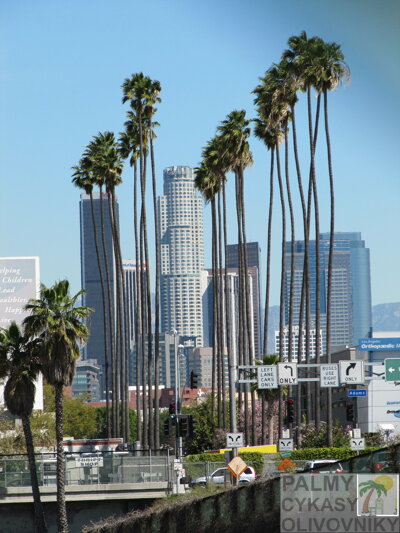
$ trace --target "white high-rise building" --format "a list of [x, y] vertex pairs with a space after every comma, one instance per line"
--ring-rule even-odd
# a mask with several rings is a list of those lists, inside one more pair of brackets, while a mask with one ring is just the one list
[[188, 337], [185, 342], [197, 346], [203, 345], [203, 328], [201, 282], [200, 278], [204, 265], [203, 210], [203, 204], [199, 193], [195, 190], [193, 172], [191, 168], [183, 166], [174, 166], [164, 169], [164, 195], [160, 196], [158, 201], [159, 215], [159, 225], [161, 245], [161, 299], [162, 331], [167, 332], [175, 330], [179, 336]]
[[[298, 358], [299, 338], [299, 327], [294, 325], [292, 332], [292, 356], [291, 361], [297, 362]], [[285, 327], [283, 331], [284, 338], [282, 356], [282, 360], [287, 361], [289, 360], [289, 328]], [[313, 359], [316, 357], [317, 349], [316, 343], [317, 339], [316, 334], [316, 329], [310, 329], [310, 358]], [[275, 353], [280, 354], [280, 330], [275, 330]], [[304, 361], [306, 357], [306, 331], [303, 329], [302, 340], [302, 351], [303, 355], [302, 360]], [[324, 355], [323, 354], [322, 342], [323, 336], [322, 329], [319, 330], [319, 338], [320, 356]]]

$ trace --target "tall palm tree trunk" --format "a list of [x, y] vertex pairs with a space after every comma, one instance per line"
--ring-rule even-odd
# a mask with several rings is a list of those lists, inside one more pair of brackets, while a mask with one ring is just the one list
[[122, 433], [125, 441], [129, 440], [129, 402], [128, 395], [129, 391], [128, 386], [129, 356], [128, 335], [129, 330], [127, 306], [127, 293], [123, 268], [120, 241], [118, 227], [116, 223], [116, 204], [115, 191], [112, 191], [112, 200], [113, 216], [115, 231], [116, 253], [118, 257], [118, 269], [120, 280], [121, 294], [120, 301], [121, 355], [121, 382], [122, 420]]
[[137, 164], [135, 160], [134, 165], [134, 230], [135, 250], [135, 257], [136, 269], [135, 286], [136, 302], [135, 311], [135, 348], [136, 358], [135, 362], [136, 378], [136, 427], [137, 439], [141, 442], [141, 432], [142, 428], [141, 423], [141, 391], [140, 393], [141, 382], [140, 375], [141, 363], [143, 355], [142, 349], [141, 336], [142, 331], [141, 326], [141, 312], [142, 302], [141, 298], [142, 268], [142, 264], [140, 261], [140, 247], [138, 231], [137, 200]]
[[223, 428], [226, 428], [226, 394], [225, 371], [225, 354], [224, 331], [226, 331], [225, 325], [224, 306], [225, 295], [223, 290], [222, 269], [223, 260], [222, 255], [223, 251], [222, 246], [222, 226], [221, 203], [221, 191], [218, 194], [218, 239], [219, 261], [218, 278], [219, 276], [219, 314], [220, 318], [219, 339], [221, 358], [221, 384], [222, 406], [222, 422]]
[[160, 278], [161, 266], [160, 247], [159, 226], [157, 204], [156, 175], [155, 166], [153, 142], [151, 134], [150, 135], [150, 148], [151, 156], [152, 178], [153, 200], [155, 235], [156, 274], [155, 295], [155, 319], [154, 342], [154, 367], [155, 371], [154, 388], [155, 403], [154, 426], [154, 444], [156, 449], [160, 449], [160, 426], [159, 395], [159, 354], [160, 310]]
[[122, 331], [122, 308], [121, 285], [121, 269], [118, 250], [119, 239], [118, 241], [115, 213], [115, 198], [113, 192], [109, 190], [109, 213], [113, 238], [115, 269], [116, 306], [116, 361], [115, 365], [116, 383], [115, 395], [116, 413], [116, 430], [118, 438], [121, 434], [121, 409], [120, 405], [121, 397], [122, 373], [123, 348]]
[[270, 178], [269, 189], [269, 204], [268, 217], [267, 240], [267, 254], [266, 277], [265, 309], [264, 324], [263, 353], [266, 356], [268, 352], [268, 331], [270, 288], [270, 276], [271, 254], [272, 221], [273, 207], [273, 198], [274, 186], [273, 182], [274, 168], [274, 149], [272, 146], [271, 151]]
[[[332, 289], [333, 258], [334, 246], [334, 224], [335, 220], [334, 201], [334, 186], [332, 164], [332, 158], [329, 128], [328, 115], [328, 106], [327, 89], [324, 92], [324, 110], [325, 128], [327, 148], [330, 191], [330, 240], [329, 245], [328, 268], [327, 293], [327, 301], [326, 336], [326, 346], [327, 362], [331, 364], [331, 311]], [[333, 428], [332, 405], [332, 390], [327, 387], [327, 418], [328, 440], [328, 446], [333, 447]]]
[[109, 363], [107, 325], [106, 299], [105, 292], [105, 285], [103, 268], [100, 253], [96, 220], [94, 210], [93, 194], [91, 189], [89, 195], [90, 197], [91, 211], [94, 239], [96, 255], [99, 271], [101, 289], [103, 320], [103, 336], [104, 348], [105, 370], [105, 382], [106, 404], [106, 419], [107, 437], [111, 438], [110, 411], [109, 382]]
[[57, 521], [58, 533], [67, 533], [69, 532], [66, 508], [65, 493], [65, 461], [63, 445], [64, 427], [63, 394], [63, 385], [59, 383], [54, 385], [55, 393], [55, 414], [57, 462], [57, 501], [56, 505], [57, 515]]
[[211, 406], [212, 416], [212, 420], [214, 421], [215, 412], [217, 412], [217, 426], [220, 427], [220, 414], [219, 391], [218, 384], [219, 386], [218, 374], [219, 366], [218, 362], [217, 331], [217, 298], [218, 282], [216, 274], [216, 225], [215, 202], [215, 198], [212, 196], [211, 201], [212, 229], [212, 258], [213, 308], [212, 339], [212, 388]]
[[290, 217], [291, 233], [291, 252], [290, 275], [289, 300], [288, 327], [288, 333], [289, 337], [288, 342], [288, 357], [289, 361], [292, 361], [293, 340], [293, 313], [294, 291], [294, 259], [295, 237], [295, 227], [294, 214], [289, 177], [289, 168], [288, 155], [289, 151], [288, 140], [288, 126], [286, 121], [285, 126], [285, 167], [286, 187]]
[[34, 504], [35, 524], [35, 533], [47, 533], [47, 528], [43, 505], [41, 501], [37, 472], [36, 467], [33, 441], [30, 423], [29, 416], [25, 415], [21, 415], [22, 424], [23, 428], [27, 451], [28, 461], [30, 473], [33, 499]]
[[[115, 351], [114, 328], [114, 312], [113, 314], [114, 303], [111, 296], [111, 284], [108, 254], [106, 243], [103, 198], [102, 185], [99, 186], [100, 200], [101, 230], [102, 244], [106, 274], [106, 279], [108, 302], [108, 325], [105, 323], [105, 328], [109, 327], [111, 371], [111, 377], [112, 375], [111, 384], [112, 391], [111, 398], [111, 420], [108, 421], [107, 433], [114, 437], [117, 435], [116, 426], [117, 414], [115, 396], [116, 385], [115, 376]], [[106, 201], [110, 202], [109, 197]]]
[[[285, 283], [285, 258], [286, 236], [286, 220], [285, 203], [283, 183], [282, 179], [280, 162], [278, 141], [277, 139], [275, 148], [276, 154], [277, 173], [280, 195], [281, 206], [282, 228], [281, 260], [281, 275], [280, 298], [280, 324], [279, 328], [280, 334], [280, 340], [279, 361], [283, 361], [284, 330], [284, 305]], [[281, 437], [284, 423], [283, 392], [282, 386], [279, 390], [279, 437]]]
[[[240, 178], [238, 170], [235, 170], [235, 177], [236, 209], [237, 218], [238, 238], [238, 250], [239, 298], [239, 352], [239, 364], [241, 365], [248, 364], [248, 359], [246, 356], [246, 326], [245, 307], [244, 274], [243, 251], [242, 222], [241, 206], [240, 183]], [[243, 385], [242, 393], [239, 397], [239, 402], [243, 403], [244, 413], [244, 430], [246, 443], [250, 444], [249, 423], [248, 400], [248, 394], [249, 388], [247, 384]], [[241, 409], [242, 405], [239, 406]]]
[[[315, 221], [316, 247], [316, 305], [315, 309], [316, 319], [316, 340], [315, 344], [316, 348], [316, 363], [320, 363], [320, 339], [319, 332], [321, 328], [320, 309], [320, 300], [321, 273], [320, 262], [320, 236], [319, 213], [319, 207], [315, 169], [315, 165], [314, 165], [312, 185], [313, 187], [314, 207]], [[314, 401], [315, 419], [315, 423], [318, 428], [320, 425], [320, 383], [318, 380], [315, 384], [315, 397]], [[314, 158], [318, 134], [320, 107], [320, 92], [318, 95], [313, 144]]]
[[[299, 157], [298, 152], [297, 135], [295, 115], [295, 106], [291, 105], [292, 128], [293, 142], [293, 146], [298, 184], [299, 193], [301, 202], [303, 220], [304, 242], [305, 250], [304, 254], [305, 256], [308, 240], [307, 211], [304, 194]], [[299, 311], [299, 327], [298, 350], [297, 360], [299, 364], [303, 358], [303, 335], [304, 327], [303, 320], [306, 278], [303, 271], [303, 275]], [[296, 389], [296, 428], [297, 426], [296, 436], [297, 446], [300, 447], [301, 443], [300, 425], [301, 423], [301, 394], [302, 386], [299, 384]]]
[[[253, 330], [251, 326], [250, 301], [250, 295], [248, 275], [247, 243], [246, 232], [244, 197], [244, 177], [243, 168], [240, 166], [239, 173], [240, 194], [241, 216], [242, 230], [243, 244], [242, 242], [243, 250], [244, 282], [244, 294], [245, 310], [248, 350], [248, 359], [247, 364], [251, 365], [254, 364], [254, 355]], [[256, 443], [256, 425], [255, 421], [256, 415], [256, 409], [255, 390], [251, 388], [251, 416], [252, 424], [251, 441], [253, 445]]]
[[[147, 307], [145, 279], [145, 275], [141, 285], [142, 317], [142, 330], [141, 334], [142, 346], [142, 387], [143, 431], [143, 448], [148, 449], [148, 422], [147, 399], [147, 352], [146, 347], [147, 325]], [[144, 231], [143, 208], [143, 204], [141, 209], [140, 232], [140, 260], [141, 264], [145, 264], [144, 239]], [[146, 269], [149, 267], [146, 264]]]
[[227, 235], [226, 212], [226, 194], [225, 183], [224, 180], [222, 184], [223, 206], [223, 224], [224, 246], [225, 271], [224, 280], [225, 310], [225, 316], [226, 322], [225, 326], [227, 350], [228, 350], [229, 391], [229, 399], [230, 427], [231, 432], [237, 432], [236, 411], [236, 401], [235, 370], [235, 362], [233, 356], [233, 341], [231, 338], [231, 325], [230, 320], [231, 316], [234, 317], [233, 310], [230, 314], [229, 279], [227, 265]]

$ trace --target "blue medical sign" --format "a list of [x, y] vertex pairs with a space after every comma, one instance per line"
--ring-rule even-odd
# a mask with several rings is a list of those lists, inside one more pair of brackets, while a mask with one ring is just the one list
[[400, 338], [359, 338], [359, 344], [358, 349], [361, 351], [400, 351]]
[[347, 392], [347, 396], [350, 397], [363, 397], [367, 396], [367, 390], [365, 389], [348, 389]]

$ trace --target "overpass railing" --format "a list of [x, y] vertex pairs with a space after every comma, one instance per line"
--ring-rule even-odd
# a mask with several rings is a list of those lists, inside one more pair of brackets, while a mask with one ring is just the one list
[[[152, 482], [165, 482], [170, 483], [173, 478], [173, 462], [167, 454], [163, 456], [148, 454], [140, 457], [122, 454], [94, 453], [96, 454], [73, 454], [65, 456], [65, 482], [67, 486], [72, 485], [145, 483]], [[31, 486], [31, 482], [28, 461], [26, 455], [6, 456], [0, 457], [0, 488]], [[56, 457], [54, 453], [36, 456], [36, 467], [40, 486], [56, 485]]]

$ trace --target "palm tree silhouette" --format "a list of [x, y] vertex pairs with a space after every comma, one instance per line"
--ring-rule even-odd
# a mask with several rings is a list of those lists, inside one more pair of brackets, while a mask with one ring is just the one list
[[375, 490], [379, 499], [380, 495], [381, 497], [382, 491], [386, 496], [387, 490], [386, 486], [382, 483], [377, 483], [376, 480], [370, 480], [360, 484], [360, 497], [368, 491], [369, 491], [364, 501], [362, 508], [362, 514], [369, 514], [369, 503]]

